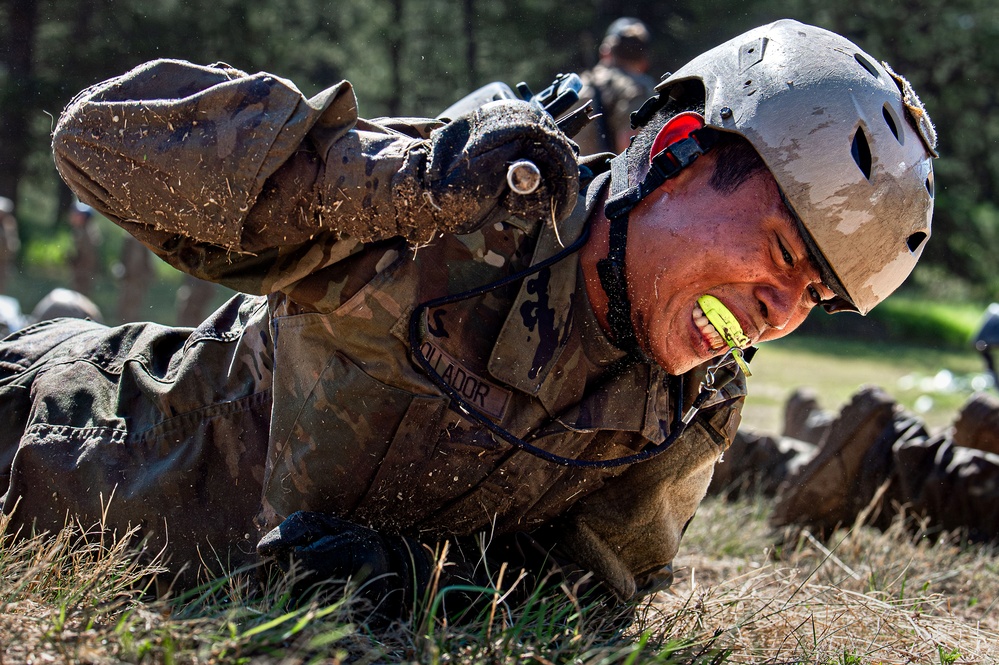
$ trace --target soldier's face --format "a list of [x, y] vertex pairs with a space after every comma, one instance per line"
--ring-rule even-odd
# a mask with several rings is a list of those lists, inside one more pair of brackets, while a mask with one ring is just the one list
[[703, 157], [643, 201], [631, 212], [626, 265], [636, 333], [643, 349], [671, 374], [680, 374], [728, 350], [715, 329], [699, 314], [698, 299], [706, 294], [716, 297], [736, 318], [753, 344], [783, 337], [797, 328], [816, 304], [835, 295], [822, 282], [770, 173], [754, 176], [732, 193], [719, 192], [708, 185], [714, 166], [713, 155]]

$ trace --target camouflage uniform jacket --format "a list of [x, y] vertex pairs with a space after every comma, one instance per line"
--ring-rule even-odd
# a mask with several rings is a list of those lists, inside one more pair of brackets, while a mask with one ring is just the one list
[[[558, 250], [582, 232], [597, 191], [559, 229], [511, 218], [492, 221], [474, 233], [433, 235], [419, 248], [378, 226], [392, 226], [393, 176], [433, 123], [358, 120], [352, 90], [346, 81], [307, 101], [290, 84], [272, 76], [159, 61], [85, 92], [63, 115], [54, 137], [57, 165], [79, 194], [178, 268], [243, 291], [194, 330], [139, 323], [111, 329], [89, 322], [66, 320], [35, 325], [0, 344], [0, 412], [4, 421], [23, 424], [0, 432], [0, 450], [13, 460], [4, 510], [52, 529], [67, 513], [94, 520], [105, 510], [110, 527], [141, 526], [155, 548], [168, 543], [175, 562], [224, 556], [230, 564], [252, 558], [258, 537], [295, 510], [327, 511], [375, 528], [429, 539], [493, 529], [502, 534], [558, 522], [567, 556], [604, 577], [623, 597], [635, 593], [637, 576], [671, 561], [684, 525], [703, 495], [713, 466], [738, 422], [742, 382], [732, 382], [667, 454], [627, 470], [587, 471], [557, 466], [512, 448], [463, 416], [414, 363], [407, 332], [414, 304], [493, 282]], [[675, 414], [670, 379], [659, 368], [640, 363], [609, 379], [604, 370], [621, 355], [604, 337], [586, 300], [574, 255], [505, 288], [428, 311], [420, 337], [421, 350], [448, 383], [507, 430], [561, 456], [597, 458], [625, 455], [662, 440]], [[337, 231], [343, 215], [371, 222], [368, 243]], [[303, 214], [290, 206], [334, 190], [341, 196]]]

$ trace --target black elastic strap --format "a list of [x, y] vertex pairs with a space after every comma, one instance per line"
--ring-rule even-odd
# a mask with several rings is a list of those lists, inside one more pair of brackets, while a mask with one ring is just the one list
[[[668, 180], [674, 177], [717, 144], [720, 132], [710, 127], [703, 127], [692, 132], [689, 137], [672, 144], [652, 157], [649, 169], [641, 182], [633, 186], [614, 193], [605, 204], [605, 214], [610, 220], [625, 215], [643, 199], [657, 189]], [[626, 152], [614, 160], [622, 160], [621, 166], [614, 170], [614, 181], [628, 182], [626, 170], [627, 169]], [[621, 186], [612, 181], [612, 185]]]
[[[601, 285], [608, 299], [607, 319], [611, 334], [611, 338], [615, 346], [629, 354], [637, 354], [638, 345], [631, 319], [631, 306], [627, 291], [625, 271], [625, 258], [627, 242], [628, 223], [627, 212], [637, 201], [631, 202], [631, 197], [636, 196], [638, 189], [625, 189], [628, 179], [627, 153], [623, 153], [611, 161], [611, 191], [603, 211], [609, 220], [608, 257], [597, 261], [597, 270]], [[614, 201], [627, 201], [631, 204], [624, 207], [620, 204], [610, 205]], [[624, 211], [623, 217], [619, 211]]]
[[625, 260], [627, 241], [629, 213], [639, 202], [714, 146], [718, 139], [718, 131], [711, 128], [703, 127], [692, 132], [690, 136], [667, 147], [652, 158], [650, 168], [641, 182], [631, 187], [623, 187], [629, 182], [626, 152], [612, 161], [612, 193], [605, 205], [604, 212], [610, 223], [608, 257], [597, 262], [598, 277], [608, 299], [608, 322], [615, 345], [629, 354], [637, 352], [638, 344], [631, 318], [631, 305], [628, 297]]
[[[681, 420], [679, 416], [682, 411], [683, 391], [678, 389], [675, 409], [677, 414], [672, 430], [663, 442], [633, 455], [605, 460], [579, 460], [558, 455], [537, 447], [522, 439], [495, 423], [485, 414], [471, 404], [438, 373], [422, 351], [421, 346], [421, 324], [428, 309], [453, 303], [490, 292], [543, 270], [582, 248], [589, 236], [591, 226], [588, 222], [577, 240], [556, 254], [534, 265], [491, 283], [457, 294], [445, 296], [419, 303], [412, 313], [409, 322], [409, 341], [414, 357], [418, 364], [439, 389], [451, 399], [453, 405], [468, 418], [477, 422], [499, 438], [516, 448], [556, 465], [579, 468], [610, 468], [634, 463], [655, 457], [670, 447], [685, 430], [689, 420]], [[637, 360], [637, 354], [628, 354], [611, 365], [604, 374], [607, 380], [621, 373]], [[697, 408], [717, 390], [704, 386], [697, 397], [693, 408]], [[602, 188], [597, 184], [605, 178], [599, 177], [593, 184], [593, 197]]]

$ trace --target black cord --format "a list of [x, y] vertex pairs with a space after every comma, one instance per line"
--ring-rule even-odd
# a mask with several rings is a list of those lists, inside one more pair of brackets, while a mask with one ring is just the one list
[[[684, 417], [676, 419], [674, 428], [663, 442], [636, 454], [605, 460], [579, 460], [558, 455], [537, 447], [522, 439], [495, 423], [486, 415], [471, 404], [438, 373], [422, 351], [420, 336], [420, 323], [426, 310], [474, 297], [497, 289], [536, 273], [560, 261], [581, 248], [589, 237], [590, 225], [587, 223], [578, 239], [558, 253], [538, 263], [491, 283], [457, 294], [440, 297], [418, 304], [411, 315], [409, 323], [409, 340], [415, 359], [428, 376], [465, 416], [477, 422], [501, 439], [518, 449], [557, 465], [578, 468], [612, 468], [650, 459], [664, 452], [674, 443], [685, 430], [694, 414], [715, 390], [707, 385], [702, 387], [691, 408]], [[608, 377], [622, 371], [638, 359], [637, 353], [630, 353], [608, 368]], [[683, 390], [677, 393], [677, 416], [682, 410]]]

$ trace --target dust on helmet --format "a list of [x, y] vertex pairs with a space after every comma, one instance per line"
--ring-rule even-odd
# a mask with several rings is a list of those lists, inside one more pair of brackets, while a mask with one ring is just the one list
[[931, 233], [933, 178], [931, 158], [936, 156], [934, 128], [909, 83], [842, 36], [791, 20], [783, 20], [749, 31], [701, 55], [664, 79], [655, 90], [676, 100], [690, 94], [693, 82], [705, 101], [704, 115], [707, 126], [745, 136], [766, 163], [802, 228], [803, 235], [828, 284], [845, 301], [832, 309], [855, 309], [864, 314], [895, 290], [912, 271]]

